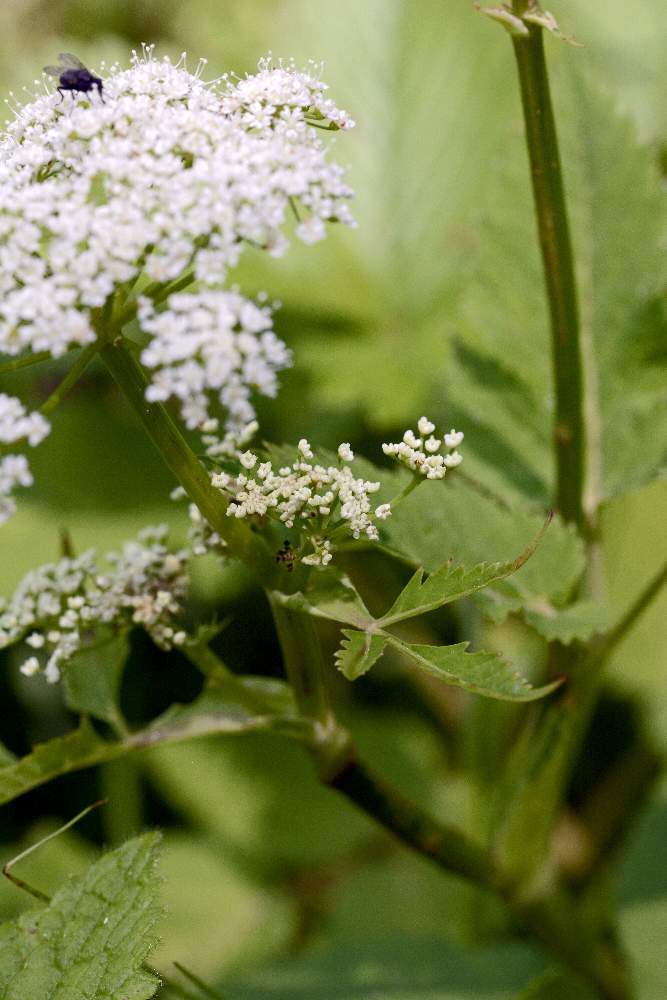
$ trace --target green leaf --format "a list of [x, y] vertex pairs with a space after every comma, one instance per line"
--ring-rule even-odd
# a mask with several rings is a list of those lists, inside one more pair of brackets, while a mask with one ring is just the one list
[[84, 720], [79, 727], [63, 737], [58, 737], [36, 746], [32, 752], [0, 770], [0, 805], [11, 801], [30, 789], [34, 788], [57, 776], [111, 759], [124, 751], [120, 743], [107, 742], [98, 736], [89, 722]]
[[124, 724], [118, 701], [123, 669], [129, 655], [130, 646], [128, 633], [124, 632], [106, 641], [98, 643], [92, 648], [84, 649], [69, 661], [64, 672], [65, 702], [72, 711], [89, 715], [107, 722], [116, 729], [122, 731]]
[[317, 572], [311, 576], [306, 591], [287, 596], [279, 592], [273, 592], [274, 599], [293, 610], [307, 613], [314, 616], [363, 628], [372, 623], [373, 619], [356, 589], [348, 577], [340, 573], [332, 567], [323, 572]]
[[343, 629], [341, 645], [335, 654], [336, 664], [338, 668], [348, 680], [354, 680], [368, 671], [381, 656], [389, 638], [385, 635]]
[[[511, 508], [500, 504], [455, 476], [443, 483], [424, 483], [400, 504], [386, 524], [385, 534], [391, 551], [431, 572], [437, 571], [445, 557], [469, 566], [482, 562], [513, 560], [519, 545], [538, 534], [544, 517], [516, 506]], [[502, 573], [484, 589], [474, 593], [474, 599], [486, 615], [500, 623], [511, 613], [522, 613], [526, 621], [543, 635], [560, 634], [567, 638], [587, 638], [603, 621], [602, 612], [585, 604], [572, 613], [565, 603], [585, 568], [584, 545], [572, 529], [555, 516], [533, 554], [508, 578]]]
[[16, 760], [16, 756], [9, 751], [1, 742], [0, 745], [0, 768], [12, 764]]
[[583, 600], [562, 608], [557, 608], [547, 603], [527, 605], [523, 610], [523, 619], [549, 641], [556, 640], [567, 645], [574, 640], [588, 640], [594, 633], [603, 631], [608, 625], [608, 617], [605, 610], [599, 603], [592, 600]]
[[224, 845], [226, 859], [255, 880], [258, 872], [264, 874], [264, 885], [275, 884], [276, 872], [306, 868], [311, 871], [327, 860], [352, 853], [374, 836], [372, 822], [348, 802], [334, 798], [318, 781], [308, 757], [300, 746], [269, 733], [250, 733], [242, 740], [202, 739], [195, 743], [162, 745], [142, 758], [142, 765], [166, 802], [184, 819], [188, 828], [202, 830], [211, 844]]
[[202, 694], [191, 704], [171, 706], [165, 713], [140, 732], [132, 735], [126, 742], [136, 748], [166, 741], [174, 742], [212, 733], [230, 734], [255, 730], [270, 730], [306, 740], [310, 734], [310, 724], [297, 714], [289, 689], [284, 683], [260, 678], [250, 678], [239, 681], [218, 679], [206, 685]]
[[424, 581], [422, 568], [418, 569], [391, 607], [378, 621], [379, 626], [387, 627], [403, 620], [428, 612], [485, 588], [490, 584], [514, 573], [533, 555], [551, 519], [548, 518], [538, 535], [522, 553], [511, 562], [487, 564], [482, 563], [470, 569], [460, 566], [454, 566], [448, 562]]
[[72, 877], [44, 909], [28, 912], [15, 921], [0, 926], [0, 997], [4, 1000], [32, 1000], [47, 996], [52, 1000], [144, 1000], [155, 995], [160, 981], [140, 968], [155, 942], [155, 927], [163, 912], [156, 899], [156, 857], [159, 834], [150, 833], [131, 841], [97, 861], [81, 876]]
[[561, 681], [535, 688], [503, 659], [495, 653], [481, 652], [467, 653], [468, 642], [464, 642], [448, 646], [436, 646], [406, 643], [392, 636], [386, 636], [388, 644], [405, 655], [422, 670], [454, 686], [460, 687], [471, 692], [506, 701], [532, 701], [543, 697], [557, 688]]
[[31, 753], [0, 769], [0, 805], [60, 775], [114, 759], [127, 753], [162, 743], [177, 742], [209, 734], [231, 734], [260, 730], [280, 732], [307, 741], [311, 735], [309, 723], [296, 715], [286, 685], [277, 681], [251, 677], [208, 683], [200, 697], [188, 705], [175, 705], [145, 728], [117, 740], [107, 740], [100, 737], [85, 718], [77, 729], [65, 735], [37, 745]]

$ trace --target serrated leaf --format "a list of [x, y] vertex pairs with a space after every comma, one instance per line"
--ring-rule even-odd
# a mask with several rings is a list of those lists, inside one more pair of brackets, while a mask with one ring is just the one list
[[375, 633], [353, 631], [344, 629], [341, 645], [335, 654], [336, 664], [338, 668], [348, 680], [354, 680], [367, 672], [381, 656], [388, 640], [386, 636]]
[[449, 562], [433, 573], [424, 581], [423, 576], [424, 570], [420, 568], [415, 573], [389, 610], [378, 621], [378, 625], [386, 627], [411, 617], [429, 612], [463, 597], [468, 596], [496, 581], [501, 580], [517, 571], [534, 553], [551, 519], [550, 517], [545, 523], [539, 533], [520, 555], [512, 561], [491, 564], [481, 563], [471, 569], [461, 566], [454, 566]]
[[387, 643], [406, 656], [419, 668], [451, 685], [460, 687], [470, 692], [501, 700], [522, 702], [536, 700], [554, 691], [561, 681], [535, 688], [498, 654], [485, 652], [467, 653], [468, 642], [464, 642], [448, 646], [437, 646], [407, 643], [392, 636], [386, 636]]
[[154, 944], [155, 927], [163, 912], [157, 900], [156, 859], [159, 834], [151, 833], [135, 839], [103, 857], [80, 876], [72, 877], [44, 909], [28, 912], [13, 922], [0, 926], [0, 997], [4, 1000], [35, 1000], [39, 996], [55, 1000], [145, 1000], [155, 995], [160, 981], [140, 967]]
[[[390, 548], [415, 564], [435, 572], [446, 555], [455, 562], [470, 566], [485, 560], [507, 561], [513, 557], [521, 541], [538, 533], [542, 518], [521, 508], [502, 506], [461, 480], [454, 477], [444, 483], [424, 483], [399, 505], [387, 523], [385, 533]], [[569, 639], [586, 639], [601, 622], [601, 613], [584, 605], [569, 613], [565, 603], [583, 572], [585, 557], [583, 544], [574, 531], [555, 516], [532, 556], [510, 576], [490, 582], [485, 588], [474, 593], [473, 598], [487, 616], [500, 624], [511, 613], [522, 613], [525, 619], [543, 635], [560, 634]], [[527, 609], [533, 611], [529, 621]]]
[[570, 644], [574, 639], [586, 641], [596, 632], [602, 632], [608, 625], [607, 613], [599, 603], [592, 600], [583, 600], [562, 608], [554, 607], [548, 604], [530, 605], [524, 608], [522, 613], [525, 621], [549, 641], [556, 640], [564, 644]]
[[64, 686], [66, 703], [72, 711], [89, 715], [107, 722], [113, 727], [122, 729], [123, 721], [118, 702], [122, 673], [130, 651], [128, 632], [124, 632], [92, 647], [84, 649], [71, 660], [64, 671]]

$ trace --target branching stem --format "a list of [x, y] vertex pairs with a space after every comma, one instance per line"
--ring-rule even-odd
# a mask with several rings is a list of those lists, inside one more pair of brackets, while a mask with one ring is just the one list
[[83, 349], [72, 366], [56, 388], [39, 408], [39, 412], [46, 415], [53, 411], [64, 399], [82, 375], [87, 367], [99, 350], [98, 343], [94, 342]]

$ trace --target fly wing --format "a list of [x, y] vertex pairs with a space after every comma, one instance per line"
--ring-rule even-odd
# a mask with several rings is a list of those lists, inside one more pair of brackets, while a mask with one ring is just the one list
[[43, 72], [51, 76], [59, 78], [63, 71], [63, 67], [58, 67], [50, 65], [43, 67]]
[[[70, 53], [59, 53], [59, 60], [63, 68], [73, 69], [84, 69], [86, 68], [82, 62], [74, 55]], [[62, 72], [62, 68], [61, 68], [60, 72]]]

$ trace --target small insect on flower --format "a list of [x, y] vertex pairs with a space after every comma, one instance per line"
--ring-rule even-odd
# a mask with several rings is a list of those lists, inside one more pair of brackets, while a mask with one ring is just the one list
[[64, 92], [69, 91], [73, 93], [80, 92], [86, 93], [96, 88], [103, 103], [103, 83], [102, 79], [92, 74], [78, 58], [70, 53], [59, 53], [59, 66], [44, 66], [44, 72], [57, 78], [59, 82], [57, 89], [61, 96], [61, 102], [64, 98]]

